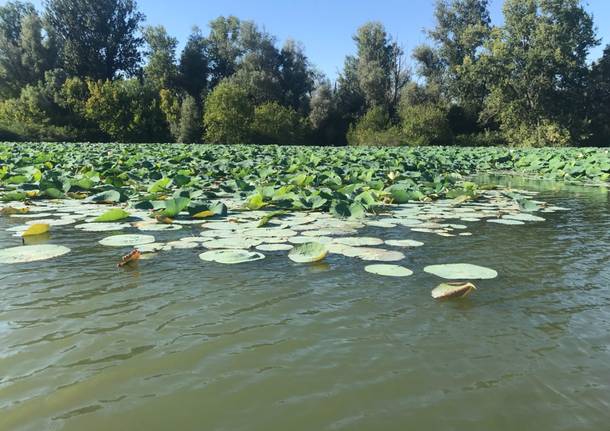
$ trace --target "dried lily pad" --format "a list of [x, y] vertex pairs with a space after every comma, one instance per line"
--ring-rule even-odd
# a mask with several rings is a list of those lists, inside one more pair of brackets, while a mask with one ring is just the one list
[[374, 265], [369, 265], [364, 268], [366, 272], [378, 275], [393, 277], [405, 277], [409, 276], [413, 274], [413, 272], [407, 268], [398, 265], [384, 264], [376, 264]]
[[385, 242], [381, 239], [372, 237], [341, 237], [333, 239], [333, 242], [346, 245], [353, 246], [375, 246], [383, 244]]
[[464, 297], [477, 288], [472, 283], [468, 282], [450, 282], [448, 283], [442, 283], [432, 290], [431, 294], [434, 299], [440, 299], [460, 297]]
[[547, 220], [541, 217], [526, 213], [519, 213], [521, 214], [517, 214], [507, 215], [503, 216], [503, 219], [513, 220], [526, 222], [529, 221], [533, 222], [536, 221], [543, 221]]
[[414, 240], [410, 240], [406, 239], [408, 240], [387, 240], [384, 242], [388, 245], [396, 247], [417, 247], [425, 245], [423, 244], [425, 243], [418, 241]]
[[294, 246], [290, 244], [262, 244], [256, 247], [256, 249], [260, 251], [266, 251], [270, 252], [277, 251], [287, 251], [292, 250]]
[[525, 223], [521, 221], [509, 219], [488, 219], [487, 222], [505, 225], [524, 225]]
[[485, 279], [492, 279], [497, 277], [498, 275], [496, 271], [492, 269], [476, 265], [465, 263], [457, 263], [453, 264], [430, 265], [424, 268], [424, 272], [435, 275], [439, 277], [451, 280], [462, 280]]
[[124, 229], [130, 227], [130, 225], [126, 223], [85, 223], [74, 226], [74, 228], [87, 232], [99, 232], [116, 231]]
[[0, 250], [0, 263], [8, 264], [23, 263], [46, 260], [61, 256], [70, 252], [71, 250], [67, 247], [56, 245], [44, 244], [42, 245], [34, 245], [13, 247]]

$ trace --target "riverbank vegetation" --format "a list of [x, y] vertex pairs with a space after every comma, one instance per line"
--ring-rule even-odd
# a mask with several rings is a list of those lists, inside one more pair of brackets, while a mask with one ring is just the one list
[[355, 54], [347, 57], [335, 83], [316, 70], [301, 44], [289, 40], [279, 47], [276, 38], [254, 23], [232, 16], [215, 18], [204, 31], [196, 26], [180, 52], [177, 40], [161, 26], [145, 26], [145, 18], [133, 0], [47, 0], [42, 11], [27, 3], [13, 0], [0, 7], [0, 140], [169, 142], [225, 144], [378, 145], [608, 146], [610, 139], [610, 47], [597, 59], [589, 59], [590, 49], [598, 45], [593, 18], [579, 0], [504, 0], [504, 23], [491, 23], [487, 0], [454, 0], [437, 2], [434, 27], [427, 31], [429, 43], [407, 54], [377, 21], [364, 24], [354, 32]]

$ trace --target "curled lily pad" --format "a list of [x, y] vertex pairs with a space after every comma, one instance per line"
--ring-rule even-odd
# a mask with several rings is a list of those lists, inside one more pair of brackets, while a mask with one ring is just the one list
[[0, 251], [0, 263], [9, 264], [20, 263], [24, 263], [45, 260], [61, 256], [70, 252], [70, 248], [62, 246], [47, 244], [41, 245], [32, 245], [7, 248]]
[[424, 272], [432, 274], [445, 279], [454, 280], [492, 279], [497, 277], [497, 272], [492, 269], [476, 265], [465, 263], [457, 263], [453, 264], [430, 265], [424, 268]]
[[34, 225], [30, 225], [28, 229], [21, 233], [22, 238], [23, 237], [41, 235], [49, 232], [50, 226], [47, 224], [32, 224]]
[[105, 238], [98, 242], [102, 245], [115, 247], [132, 246], [130, 247], [153, 243], [155, 242], [154, 236], [148, 235], [129, 234], [125, 235], [116, 235]]
[[212, 250], [200, 254], [199, 257], [201, 260], [225, 264], [236, 264], [256, 261], [266, 258], [263, 254], [246, 250]]
[[310, 263], [319, 261], [325, 258], [328, 253], [328, 249], [326, 245], [319, 242], [309, 242], [297, 245], [289, 252], [288, 257], [293, 261], [299, 263]]
[[413, 274], [413, 272], [407, 268], [398, 265], [384, 264], [376, 264], [374, 265], [369, 265], [364, 268], [366, 272], [378, 275], [393, 277], [405, 277], [409, 276]]
[[461, 297], [464, 297], [476, 289], [475, 285], [470, 282], [450, 282], [448, 283], [442, 283], [432, 290], [431, 294], [433, 298], [438, 299]]

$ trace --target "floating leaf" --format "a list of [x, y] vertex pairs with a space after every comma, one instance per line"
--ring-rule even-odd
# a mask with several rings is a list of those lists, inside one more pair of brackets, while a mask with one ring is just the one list
[[263, 254], [256, 252], [251, 252], [247, 250], [211, 250], [198, 255], [201, 260], [225, 264], [236, 264], [256, 261], [266, 258]]
[[69, 248], [62, 246], [46, 244], [41, 245], [34, 245], [14, 247], [0, 250], [0, 263], [8, 264], [34, 262], [35, 261], [45, 260], [61, 256], [70, 252]]
[[321, 243], [317, 242], [307, 242], [309, 243], [298, 244], [289, 252], [288, 257], [293, 261], [299, 263], [310, 263], [319, 261], [323, 259], [327, 256], [328, 252], [327, 246]]
[[118, 191], [114, 190], [109, 190], [97, 194], [90, 197], [89, 200], [96, 203], [104, 204], [108, 204], [117, 203], [121, 201], [122, 197]]
[[425, 243], [418, 241], [414, 240], [410, 240], [406, 239], [408, 240], [387, 240], [384, 242], [388, 245], [396, 247], [417, 247], [425, 245], [423, 244]]
[[369, 265], [364, 268], [366, 272], [378, 275], [393, 277], [406, 277], [412, 275], [413, 273], [412, 271], [404, 267], [398, 265], [382, 264], [376, 264], [374, 265]]
[[116, 235], [104, 238], [99, 243], [105, 246], [119, 247], [132, 246], [130, 247], [141, 245], [153, 243], [155, 242], [155, 238], [150, 235], [126, 234], [128, 235]]
[[457, 263], [453, 264], [430, 265], [424, 268], [424, 272], [432, 274], [442, 278], [453, 280], [491, 279], [496, 278], [498, 274], [495, 270], [488, 268], [466, 263]]
[[129, 217], [130, 215], [128, 212], [120, 208], [114, 208], [105, 212], [105, 213], [94, 219], [94, 222], [113, 222], [121, 220]]
[[178, 215], [181, 211], [188, 207], [191, 201], [189, 198], [181, 197], [173, 199], [169, 199], [165, 201], [165, 208], [161, 214], [167, 217], [174, 217]]
[[475, 285], [469, 282], [451, 282], [447, 283], [443, 283], [434, 288], [431, 293], [432, 297], [436, 299], [440, 299], [460, 297], [464, 297], [476, 289]]
[[49, 232], [50, 227], [49, 224], [43, 223], [36, 223], [38, 224], [34, 224], [30, 225], [28, 229], [24, 231], [21, 235], [23, 237], [39, 235], [41, 235]]
[[120, 262], [117, 265], [118, 267], [122, 267], [131, 262], [133, 262], [137, 260], [141, 257], [141, 253], [138, 249], [134, 249], [129, 253], [121, 258]]

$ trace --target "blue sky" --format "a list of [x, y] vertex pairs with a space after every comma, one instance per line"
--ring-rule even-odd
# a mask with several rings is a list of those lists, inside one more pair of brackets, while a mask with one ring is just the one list
[[[138, 5], [147, 17], [147, 24], [162, 24], [183, 43], [188, 36], [193, 25], [198, 25], [207, 33], [207, 22], [220, 15], [235, 15], [242, 19], [253, 20], [277, 37], [280, 44], [288, 37], [302, 42], [312, 63], [333, 80], [341, 68], [346, 55], [354, 52], [354, 44], [351, 37], [358, 26], [369, 20], [381, 21], [389, 32], [410, 52], [412, 48], [426, 41], [423, 29], [434, 25], [433, 14], [435, 0], [155, 0], [139, 0]], [[599, 58], [604, 45], [610, 43], [610, 0], [589, 0], [584, 2], [586, 9], [593, 13], [599, 36], [603, 44], [591, 53], [591, 59]], [[490, 0], [493, 23], [501, 23], [502, 0]], [[35, 5], [40, 6], [43, 0], [35, 0]]]

